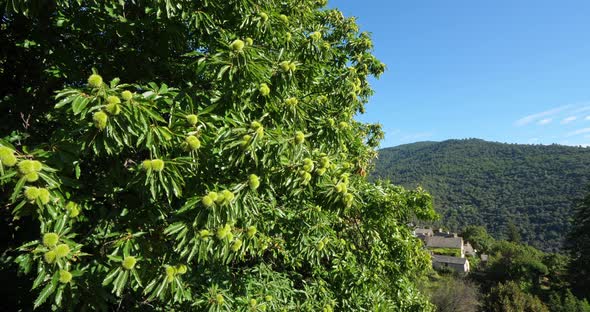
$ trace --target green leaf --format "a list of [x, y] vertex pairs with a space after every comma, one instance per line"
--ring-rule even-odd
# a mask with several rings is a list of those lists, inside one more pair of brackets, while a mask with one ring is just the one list
[[170, 225], [164, 230], [164, 234], [167, 235], [173, 235], [181, 230], [187, 226], [182, 222], [177, 222]]
[[[76, 95], [72, 95], [63, 99], [54, 106], [55, 109], [59, 109], [66, 105], [67, 104], [73, 101], [73, 100], [78, 98], [78, 94], [75, 94]], [[77, 91], [75, 92], [77, 93]]]
[[23, 187], [26, 182], [26, 178], [24, 177], [25, 176], [21, 177], [15, 186], [12, 194], [10, 198], [10, 201], [14, 203], [16, 199], [19, 195], [21, 192], [22, 187]]
[[142, 284], [141, 280], [138, 274], [137, 270], [133, 270], [131, 271], [134, 278], [137, 283], [140, 287], [143, 287]]
[[105, 278], [102, 283], [102, 286], [108, 286], [118, 274], [122, 269], [121, 267], [117, 267], [117, 268], [109, 273]]
[[202, 197], [200, 196], [196, 196], [187, 200], [183, 206], [175, 213], [180, 214], [189, 210], [191, 210], [197, 207], [197, 204], [201, 201]]
[[204, 115], [209, 113], [216, 109], [219, 104], [211, 104], [213, 105], [209, 105], [204, 109], [200, 111], [199, 110], [199, 115]]
[[43, 289], [40, 293], [39, 295], [34, 302], [34, 309], [35, 309], [42, 305], [53, 292], [54, 292], [55, 288], [55, 284], [51, 282], [50, 281]]
[[164, 289], [165, 289], [168, 282], [167, 282], [166, 278], [163, 278], [162, 282], [161, 282], [159, 287], [157, 289], [154, 294], [154, 297], [158, 298]]
[[129, 271], [124, 271], [121, 275], [121, 277], [116, 280], [115, 283], [116, 294], [119, 298], [125, 288], [127, 281], [129, 277]]
[[62, 305], [61, 304], [63, 296], [63, 291], [66, 286], [64, 285], [60, 287], [58, 287], [58, 288], [55, 295], [54, 299], [55, 303], [58, 307]]
[[120, 83], [120, 79], [119, 78], [115, 78], [111, 80], [110, 84], [110, 88], [114, 88]]
[[45, 281], [47, 274], [46, 274], [44, 269], [43, 268], [40, 272], [39, 270], [37, 277], [33, 283], [33, 285], [31, 289], [34, 289], [41, 285], [43, 281]]
[[88, 103], [88, 99], [82, 96], [78, 96], [73, 102], [72, 104], [72, 108], [74, 115], [77, 115], [81, 113], [84, 109]]
[[75, 175], [76, 179], [79, 179], [81, 174], [81, 170], [80, 165], [78, 161], [75, 161], [74, 163]]

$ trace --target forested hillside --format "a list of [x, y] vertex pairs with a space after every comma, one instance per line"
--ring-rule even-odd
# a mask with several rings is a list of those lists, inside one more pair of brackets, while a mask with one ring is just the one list
[[546, 251], [554, 251], [560, 248], [572, 214], [572, 201], [579, 198], [590, 181], [590, 148], [555, 145], [526, 145], [497, 143], [474, 139], [437, 142], [420, 142], [381, 150], [372, 177], [389, 179], [395, 184], [410, 186], [421, 185], [434, 196], [435, 207], [442, 216], [441, 224], [457, 231], [467, 225], [483, 225], [497, 238], [505, 237], [509, 224], [514, 223], [523, 241]]

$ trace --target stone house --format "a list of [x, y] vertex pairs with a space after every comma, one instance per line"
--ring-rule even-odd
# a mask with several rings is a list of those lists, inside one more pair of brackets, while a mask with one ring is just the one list
[[433, 254], [432, 257], [432, 264], [433, 268], [438, 270], [443, 269], [450, 269], [455, 271], [459, 273], [465, 274], [469, 272], [470, 268], [469, 261], [465, 258], [446, 256]]
[[415, 236], [425, 242], [426, 237], [432, 237], [434, 234], [433, 230], [429, 228], [415, 228], [413, 232], [414, 236]]
[[465, 257], [466, 253], [469, 256], [475, 256], [476, 252], [469, 242], [464, 242], [462, 237], [459, 236], [455, 233], [446, 232], [441, 229], [435, 230], [423, 228], [415, 228], [413, 234], [424, 242], [425, 247], [430, 251], [432, 264], [433, 268], [438, 270], [443, 269], [449, 269], [462, 274], [467, 274], [470, 270], [470, 266], [469, 262]]
[[449, 237], [457, 237], [457, 235], [456, 233], [452, 233], [447, 231], [445, 231], [441, 228], [437, 229], [439, 230], [434, 231], [434, 236]]
[[463, 240], [462, 237], [455, 237], [435, 236], [430, 237], [425, 237], [425, 244], [428, 249], [444, 248], [445, 249], [458, 249], [460, 252], [460, 257], [462, 258], [465, 256]]

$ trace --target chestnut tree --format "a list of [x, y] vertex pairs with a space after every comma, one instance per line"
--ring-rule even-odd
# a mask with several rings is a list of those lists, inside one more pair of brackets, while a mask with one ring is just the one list
[[410, 191], [384, 182], [370, 183], [365, 179], [382, 135], [379, 125], [359, 123], [352, 118], [363, 111], [372, 92], [367, 79], [379, 76], [386, 67], [372, 55], [371, 37], [358, 29], [355, 20], [317, 0], [283, 1], [273, 0], [43, 1], [3, 0], [2, 5], [0, 71], [3, 80], [0, 152], [0, 185], [4, 234], [2, 262], [3, 274], [16, 280], [11, 303], [21, 308], [84, 310], [307, 311], [424, 311], [432, 308], [412, 282], [430, 263], [407, 224], [414, 218], [434, 219], [430, 196], [420, 189]]

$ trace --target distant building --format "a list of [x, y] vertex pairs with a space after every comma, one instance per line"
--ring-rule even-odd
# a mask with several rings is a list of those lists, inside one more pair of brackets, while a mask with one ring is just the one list
[[425, 244], [428, 249], [442, 248], [451, 249], [458, 249], [460, 252], [460, 256], [462, 259], [465, 255], [464, 250], [464, 246], [462, 237], [455, 237], [435, 236], [430, 237], [425, 237]]
[[429, 228], [416, 228], [415, 230], [414, 228], [413, 234], [417, 237], [422, 239], [426, 237], [432, 237], [434, 234], [433, 230]]
[[437, 255], [432, 255], [432, 264], [433, 268], [438, 270], [443, 269], [451, 269], [459, 273], [465, 274], [469, 272], [470, 268], [469, 261], [465, 258], [453, 257], [449, 256]]
[[434, 232], [434, 236], [449, 237], [457, 237], [457, 235], [456, 233], [452, 233], [447, 231], [445, 231], [441, 228], [440, 228]]
[[430, 251], [433, 268], [438, 270], [443, 269], [450, 269], [460, 273], [465, 274], [470, 271], [470, 266], [469, 261], [464, 256], [476, 256], [476, 251], [469, 242], [464, 242], [462, 237], [458, 236], [456, 233], [446, 232], [441, 228], [441, 229], [434, 230], [429, 228], [415, 228], [413, 234], [424, 242], [425, 247]]

